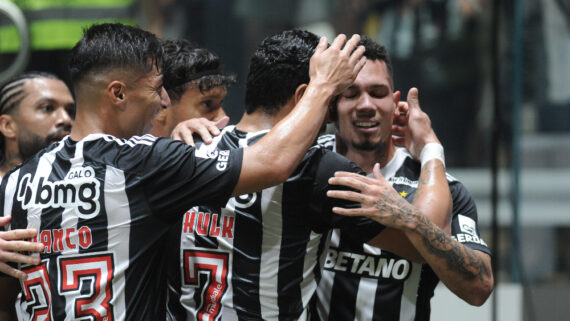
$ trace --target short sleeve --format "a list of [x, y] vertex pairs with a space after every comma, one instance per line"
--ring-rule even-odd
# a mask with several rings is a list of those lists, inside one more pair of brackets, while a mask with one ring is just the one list
[[358, 166], [341, 155], [328, 150], [321, 150], [322, 155], [317, 168], [313, 190], [313, 200], [319, 207], [321, 226], [325, 229], [340, 228], [344, 235], [348, 235], [357, 242], [367, 242], [383, 230], [384, 226], [370, 219], [362, 217], [349, 217], [336, 214], [332, 212], [332, 207], [354, 208], [360, 206], [360, 204], [343, 200], [331, 198], [327, 197], [327, 191], [333, 189], [337, 190], [346, 188], [340, 186], [328, 185], [329, 178], [333, 176], [336, 171], [345, 171], [366, 175]]
[[128, 181], [132, 183], [127, 189], [133, 189], [144, 194], [150, 210], [153, 214], [178, 216], [190, 207], [197, 205], [206, 205], [223, 206], [230, 197], [237, 183], [240, 174], [243, 155], [243, 149], [216, 150], [209, 153], [199, 153], [196, 149], [181, 142], [159, 137], [151, 146], [142, 147], [128, 156], [123, 155], [120, 161], [132, 177]]
[[449, 186], [452, 194], [453, 202], [453, 213], [451, 227], [451, 233], [453, 238], [457, 241], [473, 249], [484, 252], [490, 255], [491, 253], [487, 245], [481, 236], [478, 227], [478, 217], [476, 205], [471, 195], [464, 185], [457, 181], [452, 181]]

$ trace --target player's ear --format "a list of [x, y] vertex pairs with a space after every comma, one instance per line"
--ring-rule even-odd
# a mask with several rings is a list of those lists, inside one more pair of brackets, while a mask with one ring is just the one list
[[126, 85], [123, 81], [114, 80], [109, 83], [106, 88], [106, 94], [109, 99], [114, 106], [119, 106], [123, 109], [126, 101]]
[[397, 106], [401, 98], [401, 92], [398, 90], [393, 93], [393, 100], [395, 105]]
[[306, 84], [302, 84], [298, 86], [295, 92], [295, 97], [294, 95], [295, 101], [295, 106], [299, 102], [304, 94], [305, 91], [308, 85]]
[[15, 120], [11, 115], [7, 114], [4, 114], [0, 115], [0, 131], [5, 138], [14, 138], [17, 136], [18, 126]]

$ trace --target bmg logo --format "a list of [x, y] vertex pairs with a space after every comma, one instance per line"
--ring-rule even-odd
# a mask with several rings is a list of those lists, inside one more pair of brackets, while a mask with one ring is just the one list
[[72, 169], [66, 180], [51, 182], [42, 177], [38, 179], [32, 179], [32, 175], [29, 173], [23, 176], [19, 183], [17, 194], [17, 201], [21, 203], [22, 209], [27, 210], [33, 208], [73, 208], [81, 219], [90, 219], [94, 217], [99, 213], [100, 205], [99, 199], [100, 189], [100, 183], [95, 177], [95, 171], [90, 167], [77, 168]]

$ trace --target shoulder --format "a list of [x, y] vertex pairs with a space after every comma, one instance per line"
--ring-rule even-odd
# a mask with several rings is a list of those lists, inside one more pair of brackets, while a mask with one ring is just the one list
[[326, 135], [322, 135], [317, 138], [317, 144], [322, 146], [330, 150], [334, 150], [335, 142], [335, 135], [333, 134], [324, 134]]

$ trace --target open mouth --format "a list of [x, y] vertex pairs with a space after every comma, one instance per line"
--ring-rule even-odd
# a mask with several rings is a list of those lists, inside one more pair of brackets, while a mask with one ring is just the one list
[[352, 123], [354, 126], [359, 128], [366, 129], [374, 128], [378, 126], [379, 126], [379, 122], [375, 121], [356, 121]]

